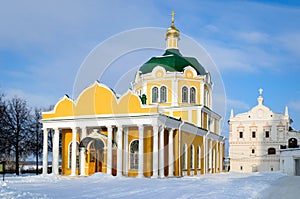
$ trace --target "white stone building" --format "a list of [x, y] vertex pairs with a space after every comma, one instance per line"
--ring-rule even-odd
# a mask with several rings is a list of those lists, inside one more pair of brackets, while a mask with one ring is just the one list
[[229, 146], [230, 166], [230, 171], [241, 172], [252, 172], [275, 171], [280, 170], [280, 148], [294, 148], [298, 147], [297, 141], [300, 139], [299, 133], [295, 133], [295, 131], [289, 131], [291, 120], [288, 113], [288, 109], [286, 106], [284, 114], [276, 113], [263, 104], [262, 89], [259, 90], [258, 104], [247, 112], [235, 115], [232, 109], [229, 122], [230, 126]]

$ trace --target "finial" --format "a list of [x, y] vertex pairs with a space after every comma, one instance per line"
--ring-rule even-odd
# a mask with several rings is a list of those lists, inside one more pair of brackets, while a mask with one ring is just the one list
[[288, 107], [286, 105], [285, 110], [285, 116], [289, 116]]
[[262, 95], [263, 89], [261, 88], [258, 90], [260, 95], [259, 96], [257, 99], [258, 100], [258, 104], [261, 105], [262, 105], [263, 101], [263, 99]]
[[172, 28], [174, 25], [174, 20], [175, 12], [173, 10], [171, 14], [172, 18]]
[[258, 91], [259, 91], [260, 95], [261, 96], [262, 96], [263, 90], [261, 87]]

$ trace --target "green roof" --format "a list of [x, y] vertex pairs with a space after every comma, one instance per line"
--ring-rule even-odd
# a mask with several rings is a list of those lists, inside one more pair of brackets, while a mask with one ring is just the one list
[[198, 76], [199, 75], [204, 75], [207, 73], [202, 65], [198, 62], [196, 58], [192, 57], [185, 57], [180, 53], [178, 49], [167, 49], [163, 55], [161, 56], [153, 57], [141, 66], [139, 70], [143, 73], [141, 74], [151, 73], [153, 69], [154, 68], [159, 65], [159, 66], [163, 67], [167, 70], [165, 71], [173, 72], [177, 71], [178, 72], [183, 72], [184, 68], [188, 66], [189, 66], [193, 67], [196, 71]]

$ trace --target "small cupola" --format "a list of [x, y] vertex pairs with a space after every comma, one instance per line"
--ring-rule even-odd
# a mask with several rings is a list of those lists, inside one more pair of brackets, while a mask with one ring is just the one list
[[174, 24], [174, 19], [175, 13], [173, 10], [171, 15], [172, 17], [172, 23], [170, 27], [168, 29], [166, 33], [166, 49], [178, 49], [178, 42], [180, 34], [180, 31], [177, 29], [176, 28]]

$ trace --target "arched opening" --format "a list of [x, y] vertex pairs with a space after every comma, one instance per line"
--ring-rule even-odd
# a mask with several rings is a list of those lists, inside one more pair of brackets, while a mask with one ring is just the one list
[[185, 86], [183, 86], [182, 89], [182, 101], [183, 103], [187, 103], [188, 101], [188, 88]]
[[80, 144], [80, 147], [83, 147], [87, 149], [87, 153], [86, 162], [88, 163], [89, 167], [89, 173], [90, 175], [97, 172], [103, 172], [104, 156], [104, 150], [105, 146], [104, 142], [100, 139], [96, 138], [87, 137], [83, 139]]
[[133, 140], [130, 145], [130, 158], [129, 156], [130, 168], [132, 170], [136, 170], [138, 169], [139, 155], [139, 141], [137, 140]]
[[190, 169], [193, 170], [194, 168], [194, 145], [191, 145], [190, 148]]
[[290, 138], [288, 141], [288, 148], [298, 148], [297, 139], [295, 138]]
[[201, 169], [201, 148], [199, 145], [197, 148], [197, 169]]
[[158, 88], [157, 87], [153, 87], [152, 90], [152, 103], [157, 103], [158, 101]]
[[160, 89], [160, 101], [161, 103], [165, 103], [167, 100], [167, 88], [164, 86], [163, 85]]
[[196, 103], [196, 91], [194, 87], [190, 88], [190, 103]]

